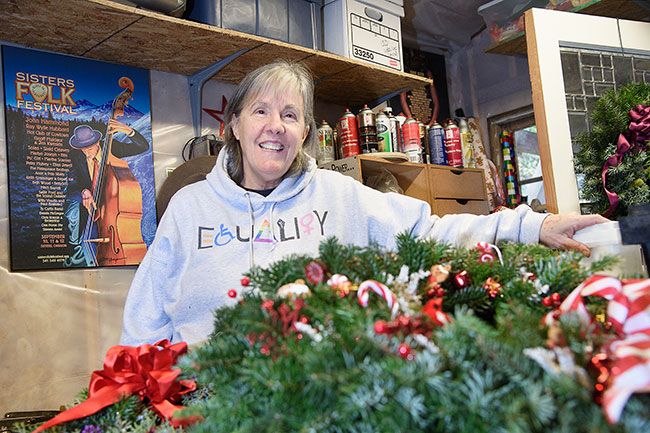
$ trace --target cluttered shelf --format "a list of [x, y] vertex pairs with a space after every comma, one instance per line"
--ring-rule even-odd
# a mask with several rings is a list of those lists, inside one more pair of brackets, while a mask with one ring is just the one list
[[[650, 18], [650, 8], [632, 0], [593, 0], [577, 6], [569, 10], [570, 12], [614, 18], [632, 20], [638, 21]], [[486, 49], [486, 53], [513, 55], [527, 55], [527, 49], [525, 31], [520, 31], [492, 45]]]
[[191, 76], [241, 50], [245, 52], [225, 66], [214, 78], [224, 82], [238, 83], [248, 71], [278, 58], [299, 61], [310, 68], [316, 80], [316, 96], [324, 101], [353, 105], [360, 105], [399, 91], [430, 84], [426, 78], [378, 67], [332, 54], [253, 35], [177, 18], [125, 5], [108, 0], [13, 0], [0, 7], [0, 40], [29, 47], [138, 67]]

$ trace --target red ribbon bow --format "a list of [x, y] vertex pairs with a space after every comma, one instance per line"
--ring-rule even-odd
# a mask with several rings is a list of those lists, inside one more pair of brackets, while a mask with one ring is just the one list
[[434, 324], [438, 326], [442, 326], [448, 323], [451, 323], [451, 317], [442, 310], [442, 306], [443, 298], [432, 298], [424, 305], [423, 309], [423, 313], [430, 317]]
[[634, 109], [630, 110], [629, 114], [631, 121], [628, 130], [624, 134], [620, 134], [617, 141], [616, 152], [606, 160], [602, 168], [601, 177], [604, 189], [609, 201], [610, 206], [603, 215], [609, 218], [614, 212], [619, 204], [618, 194], [607, 189], [606, 184], [606, 178], [609, 168], [615, 167], [621, 164], [625, 154], [635, 149], [646, 150], [646, 143], [650, 138], [650, 106], [637, 105]]
[[137, 347], [131, 346], [113, 346], [108, 350], [104, 363], [104, 369], [94, 371], [91, 377], [87, 400], [59, 414], [36, 429], [34, 433], [42, 431], [56, 425], [89, 416], [129, 395], [136, 395], [142, 400], [147, 400], [153, 409], [161, 418], [169, 420], [172, 425], [176, 427], [188, 425], [197, 421], [198, 417], [178, 419], [173, 418], [174, 412], [184, 408], [175, 404], [179, 401], [181, 396], [196, 389], [196, 383], [191, 380], [176, 380], [181, 373], [180, 369], [172, 369], [178, 357], [187, 351], [187, 344], [183, 342], [172, 345], [168, 340], [162, 340], [153, 345], [145, 344]]

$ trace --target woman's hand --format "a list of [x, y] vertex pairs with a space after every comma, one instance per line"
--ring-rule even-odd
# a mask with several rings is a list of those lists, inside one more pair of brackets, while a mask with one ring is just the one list
[[572, 238], [576, 231], [592, 225], [608, 222], [609, 220], [597, 214], [593, 215], [577, 215], [573, 214], [563, 215], [558, 215], [552, 214], [545, 219], [542, 225], [539, 238], [540, 243], [553, 248], [576, 250], [582, 252], [585, 256], [589, 257], [591, 253], [589, 248], [584, 244], [574, 240]]

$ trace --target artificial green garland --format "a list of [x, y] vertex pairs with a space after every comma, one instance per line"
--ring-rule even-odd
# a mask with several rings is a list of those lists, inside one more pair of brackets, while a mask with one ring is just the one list
[[[500, 244], [501, 262], [495, 249], [459, 249], [400, 235], [396, 252], [388, 252], [377, 246], [362, 248], [342, 245], [333, 238], [321, 244], [319, 257], [291, 256], [265, 269], [254, 269], [243, 284], [251, 285], [234, 308], [222, 308], [215, 313], [215, 329], [208, 342], [180, 360], [186, 378], [195, 378], [202, 388], [185, 402], [189, 412], [203, 416], [204, 420], [189, 429], [198, 432], [541, 432], [649, 432], [648, 394], [636, 394], [629, 400], [619, 424], [607, 424], [600, 406], [593, 402], [593, 380], [548, 372], [523, 352], [527, 348], [547, 348], [548, 333], [540, 319], [553, 308], [552, 293], [563, 299], [588, 276], [613, 264], [609, 257], [584, 268], [577, 253], [554, 251], [539, 245]], [[156, 418], [135, 398], [130, 398], [97, 414], [51, 430], [89, 433], [148, 432]], [[605, 325], [586, 333], [571, 315], [562, 317], [562, 335], [575, 360], [576, 368], [589, 366], [589, 358], [610, 332]], [[397, 296], [403, 312], [408, 310], [415, 321], [386, 333], [393, 321], [386, 300], [372, 293], [367, 309], [359, 305], [354, 289], [366, 279], [386, 283]], [[439, 297], [452, 322], [438, 326], [422, 317], [422, 304]], [[278, 288], [297, 284], [303, 287], [303, 279], [311, 292], [309, 297], [279, 298]], [[450, 276], [436, 286], [425, 273], [435, 265], [446, 266]], [[345, 274], [352, 284], [350, 293], [325, 283], [332, 274]], [[287, 317], [299, 308], [293, 319], [309, 326], [301, 332], [280, 320], [280, 313]], [[587, 304], [594, 317], [602, 316], [607, 304], [601, 300]], [[313, 267], [326, 273], [315, 284]], [[158, 424], [159, 431], [173, 431], [168, 424]], [[420, 329], [428, 338], [421, 339], [413, 329]]]
[[[642, 83], [633, 83], [623, 86], [619, 91], [610, 91], [603, 95], [597, 102], [592, 115], [592, 131], [580, 135], [577, 139], [580, 149], [575, 155], [575, 173], [584, 174], [584, 184], [581, 190], [582, 197], [591, 203], [592, 213], [603, 213], [609, 208], [609, 202], [604, 190], [601, 174], [605, 161], [616, 152], [616, 144], [618, 135], [627, 131], [630, 122], [629, 111], [640, 104], [646, 106], [650, 105], [650, 85]], [[607, 188], [619, 195], [620, 203], [616, 211], [610, 218], [616, 219], [627, 214], [627, 209], [631, 206], [650, 202], [650, 151], [632, 151], [624, 156], [621, 164], [614, 168], [609, 169], [607, 176]]]

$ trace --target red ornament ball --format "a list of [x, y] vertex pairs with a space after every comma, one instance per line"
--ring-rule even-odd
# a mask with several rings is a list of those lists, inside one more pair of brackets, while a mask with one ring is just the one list
[[462, 289], [468, 287], [471, 281], [468, 273], [465, 269], [459, 273], [456, 274], [453, 279], [455, 285], [460, 289]]
[[555, 304], [557, 304], [561, 303], [561, 297], [559, 293], [555, 292], [556, 293], [552, 293], [550, 296], [551, 301]]
[[250, 278], [246, 276], [245, 276], [241, 278], [240, 283], [242, 286], [246, 287], [250, 285]]
[[551, 297], [547, 296], [542, 299], [542, 304], [547, 307], [548, 307], [552, 306], [553, 302], [552, 303]]
[[377, 320], [374, 325], [374, 329], [375, 333], [379, 334], [383, 334], [387, 332], [387, 326], [386, 322], [382, 320]]
[[237, 291], [233, 289], [229, 289], [231, 290], [228, 290], [227, 294], [230, 298], [234, 298], [237, 297]]
[[412, 359], [411, 348], [408, 344], [404, 343], [401, 343], [398, 348], [398, 355], [404, 359]]

